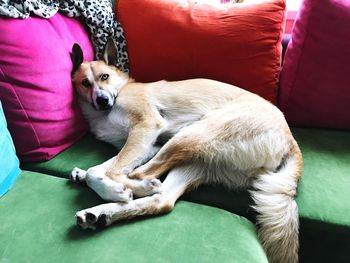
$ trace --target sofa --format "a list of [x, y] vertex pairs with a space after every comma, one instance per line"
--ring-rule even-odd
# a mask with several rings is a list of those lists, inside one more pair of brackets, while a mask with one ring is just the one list
[[[177, 202], [173, 211], [167, 214], [155, 217], [144, 217], [116, 223], [107, 228], [90, 231], [83, 230], [76, 226], [74, 215], [77, 211], [100, 204], [104, 202], [89, 188], [72, 183], [69, 179], [71, 170], [75, 167], [85, 169], [100, 163], [117, 154], [117, 150], [112, 146], [98, 140], [89, 132], [75, 141], [67, 148], [46, 161], [20, 161], [21, 172], [13, 186], [0, 200], [0, 262], [200, 262], [268, 262], [267, 258], [258, 238], [255, 223], [256, 214], [249, 205], [253, 203], [247, 191], [230, 191], [219, 185], [204, 185], [193, 191], [187, 193]], [[297, 200], [300, 216], [300, 262], [349, 262], [350, 254], [350, 134], [348, 130], [340, 128], [333, 129], [295, 123], [292, 128], [292, 132], [302, 151], [304, 162], [302, 178], [298, 187]], [[290, 43], [294, 36], [285, 35], [283, 42], [284, 52]], [[277, 104], [291, 93], [279, 92]]]

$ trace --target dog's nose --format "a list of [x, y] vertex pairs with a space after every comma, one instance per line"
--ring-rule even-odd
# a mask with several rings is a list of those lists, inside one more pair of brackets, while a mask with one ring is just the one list
[[107, 97], [108, 96], [103, 95], [99, 96], [96, 98], [96, 102], [98, 105], [99, 106], [102, 108], [103, 108], [107, 106], [108, 106], [109, 102], [109, 98]]

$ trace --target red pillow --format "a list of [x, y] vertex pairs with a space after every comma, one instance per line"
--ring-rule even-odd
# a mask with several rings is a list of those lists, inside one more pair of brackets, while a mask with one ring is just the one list
[[285, 16], [285, 0], [268, 0], [256, 3], [224, 4], [213, 1], [213, 4], [192, 0], [118, 0], [117, 15], [125, 31], [128, 47], [131, 75], [138, 81], [148, 82], [162, 79], [175, 80], [203, 77], [218, 80], [238, 86], [258, 94], [276, 104], [281, 57], [281, 45]]
[[296, 20], [292, 34], [292, 39], [287, 50], [281, 75], [281, 90], [280, 107], [285, 114], [288, 122], [293, 126], [327, 128], [350, 129], [350, 68], [349, 64], [350, 58], [350, 1], [338, 0], [304, 0]]
[[78, 140], [87, 130], [87, 126], [82, 116], [72, 87], [71, 76], [72, 64], [70, 56], [72, 45], [76, 42], [82, 46], [87, 60], [93, 60], [93, 48], [88, 35], [81, 23], [77, 20], [57, 14], [48, 20], [36, 17], [31, 17], [24, 20], [18, 19], [0, 18], [0, 96], [8, 123], [8, 127], [15, 143], [17, 153], [22, 161], [37, 161], [48, 160]]

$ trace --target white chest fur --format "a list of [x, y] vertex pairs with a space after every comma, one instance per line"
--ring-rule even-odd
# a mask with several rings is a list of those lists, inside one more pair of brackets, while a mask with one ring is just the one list
[[88, 121], [90, 127], [90, 131], [95, 135], [97, 139], [104, 141], [113, 145], [118, 148], [121, 148], [124, 144], [127, 138], [129, 131], [129, 123], [126, 112], [121, 108], [115, 105], [112, 110], [107, 112], [101, 111], [97, 111], [91, 107], [88, 103], [82, 102], [81, 106], [84, 116]]

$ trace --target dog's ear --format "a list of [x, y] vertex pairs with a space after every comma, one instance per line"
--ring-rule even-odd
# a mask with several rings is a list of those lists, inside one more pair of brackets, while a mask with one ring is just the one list
[[80, 46], [76, 43], [75, 43], [72, 48], [71, 58], [72, 60], [73, 65], [72, 74], [73, 75], [74, 73], [79, 67], [82, 63], [84, 59], [83, 54], [83, 52]]
[[117, 52], [118, 52], [116, 44], [113, 38], [109, 38], [106, 44], [104, 49], [103, 58], [104, 62], [108, 65], [116, 65], [117, 59]]

